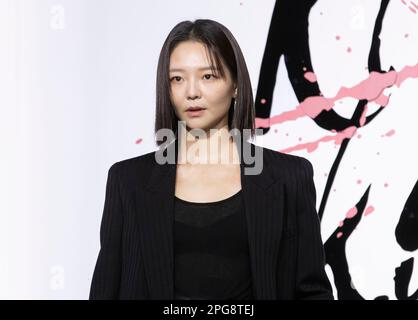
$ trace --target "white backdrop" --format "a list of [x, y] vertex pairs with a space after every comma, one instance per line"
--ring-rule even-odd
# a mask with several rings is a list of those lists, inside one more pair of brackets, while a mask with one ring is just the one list
[[[156, 68], [159, 51], [169, 31], [180, 21], [207, 18], [221, 22], [234, 34], [245, 56], [255, 93], [268, 30], [275, 0], [151, 1], [117, 0], [0, 0], [0, 137], [1, 141], [0, 178], [0, 299], [87, 299], [92, 275], [99, 248], [99, 230], [108, 168], [114, 162], [156, 150], [153, 136]], [[418, 254], [402, 251], [394, 237], [394, 230], [405, 201], [418, 177], [418, 153], [415, 146], [416, 133], [418, 79], [407, 79], [400, 88], [392, 87], [390, 103], [374, 122], [358, 131], [361, 138], [353, 139], [347, 150], [351, 155], [344, 158], [326, 208], [322, 228], [324, 242], [353, 205], [352, 199], [359, 199], [369, 184], [374, 183], [368, 200], [376, 210], [364, 218], [347, 243], [347, 256], [354, 287], [367, 299], [385, 294], [394, 299], [393, 270], [404, 260]], [[309, 21], [310, 43], [313, 65], [321, 90], [325, 96], [334, 96], [341, 86], [352, 86], [367, 78], [366, 65], [371, 36], [380, 1], [341, 1], [319, 0], [312, 9]], [[418, 63], [418, 15], [409, 10], [402, 1], [393, 0], [389, 5], [381, 36], [382, 69], [387, 70], [392, 65], [397, 69]], [[330, 133], [314, 125], [311, 119], [303, 118], [274, 126], [267, 135], [256, 140], [256, 144], [279, 150], [302, 142], [314, 141]], [[332, 142], [320, 144], [315, 152], [299, 151], [292, 153], [308, 158], [314, 164], [318, 206], [326, 181], [326, 176], [337, 151]], [[289, 82], [286, 69], [281, 62], [277, 80], [272, 116], [294, 108], [298, 103]], [[348, 117], [357, 102], [345, 98], [335, 111]], [[414, 271], [410, 284], [410, 294], [418, 288], [418, 272]], [[390, 137], [380, 137], [391, 129], [396, 133]], [[319, 18], [319, 11], [333, 13]], [[342, 35], [339, 43], [335, 42], [335, 35]], [[353, 49], [348, 57], [346, 49], [349, 45]]]

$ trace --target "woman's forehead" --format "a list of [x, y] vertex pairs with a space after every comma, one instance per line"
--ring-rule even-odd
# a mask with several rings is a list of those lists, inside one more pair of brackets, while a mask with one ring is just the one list
[[[210, 67], [211, 63], [209, 55], [211, 54], [208, 48], [200, 43], [187, 41], [179, 44], [173, 51], [170, 56], [170, 67], [181, 69], [190, 68], [201, 69], [205, 67]], [[212, 55], [212, 59], [215, 60], [213, 54]], [[212, 62], [215, 63], [215, 61]]]
[[227, 77], [231, 76], [230, 71], [223, 61], [221, 56], [218, 56], [220, 65], [217, 64], [215, 53], [210, 51], [206, 45], [200, 42], [188, 40], [189, 41], [184, 41], [178, 44], [171, 53], [169, 64], [169, 72], [192, 72], [213, 71]]

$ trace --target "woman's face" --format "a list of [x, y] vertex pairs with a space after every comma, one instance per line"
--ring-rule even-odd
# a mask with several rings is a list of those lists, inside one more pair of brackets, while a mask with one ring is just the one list
[[[223, 64], [225, 72], [225, 78], [220, 78], [217, 74], [213, 74], [210, 68], [210, 62], [206, 55], [205, 47], [202, 43], [194, 41], [184, 41], [177, 45], [170, 57], [169, 72], [171, 92], [171, 101], [175, 108], [176, 115], [181, 121], [185, 121], [188, 128], [193, 129], [199, 128], [207, 131], [210, 129], [218, 129], [228, 124], [228, 113], [232, 98], [235, 97], [235, 87], [230, 72], [227, 67]], [[199, 111], [187, 111], [191, 107], [198, 107], [203, 108]]]

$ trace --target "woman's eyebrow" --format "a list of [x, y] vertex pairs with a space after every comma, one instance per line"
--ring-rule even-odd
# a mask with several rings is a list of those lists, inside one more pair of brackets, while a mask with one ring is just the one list
[[[215, 67], [214, 68], [208, 67], [201, 67], [196, 69], [200, 71], [207, 70], [213, 70], [211, 69], [218, 71], [219, 69]], [[185, 69], [179, 68], [173, 68], [168, 71], [173, 72], [180, 72], [185, 71]]]

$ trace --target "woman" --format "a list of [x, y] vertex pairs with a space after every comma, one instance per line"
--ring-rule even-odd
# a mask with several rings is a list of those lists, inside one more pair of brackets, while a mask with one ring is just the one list
[[172, 138], [164, 143], [157, 138], [160, 147], [158, 151], [116, 163], [109, 169], [104, 209], [100, 233], [101, 246], [91, 285], [90, 299], [333, 299], [332, 290], [324, 269], [324, 256], [319, 222], [315, 208], [315, 194], [312, 166], [306, 159], [266, 149], [245, 141], [245, 131], [254, 137], [254, 105], [250, 80], [242, 52], [232, 34], [221, 24], [211, 20], [182, 21], [170, 32], [160, 53], [157, 76], [157, 104], [155, 129], [158, 137], [163, 130], [173, 132]]

